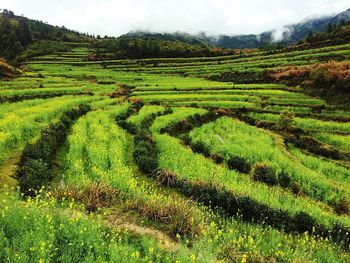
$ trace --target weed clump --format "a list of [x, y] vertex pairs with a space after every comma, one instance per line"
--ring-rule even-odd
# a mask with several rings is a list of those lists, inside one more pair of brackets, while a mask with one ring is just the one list
[[156, 174], [156, 179], [160, 185], [168, 187], [173, 187], [175, 186], [177, 181], [176, 178], [176, 174], [175, 174], [172, 172], [164, 170], [158, 170]]

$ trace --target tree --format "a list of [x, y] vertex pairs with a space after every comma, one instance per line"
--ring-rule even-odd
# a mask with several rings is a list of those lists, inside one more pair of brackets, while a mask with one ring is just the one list
[[26, 46], [30, 44], [32, 41], [32, 36], [28, 23], [25, 19], [20, 19], [19, 22], [17, 32], [19, 42], [23, 45], [21, 46]]
[[6, 9], [3, 9], [3, 15], [4, 15], [11, 18], [15, 16], [14, 12], [10, 10]]
[[279, 128], [283, 130], [287, 130], [292, 127], [295, 123], [295, 117], [294, 112], [290, 111], [288, 109], [283, 111], [282, 112], [279, 117], [278, 124], [277, 124]]

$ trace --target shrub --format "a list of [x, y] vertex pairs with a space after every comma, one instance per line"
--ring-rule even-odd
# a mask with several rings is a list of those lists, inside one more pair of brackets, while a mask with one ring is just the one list
[[92, 183], [87, 186], [83, 190], [76, 187], [72, 187], [60, 186], [55, 189], [54, 196], [59, 199], [73, 199], [80, 202], [84, 204], [87, 212], [92, 213], [98, 211], [99, 208], [112, 206], [122, 195], [122, 192], [104, 183], [100, 182], [98, 183]]
[[287, 130], [293, 126], [295, 122], [294, 117], [295, 119], [295, 116], [293, 112], [288, 110], [284, 110], [279, 116], [279, 119], [277, 123], [277, 127], [282, 130]]
[[189, 134], [183, 134], [179, 136], [181, 137], [180, 138], [184, 143], [185, 145], [189, 146], [191, 143], [191, 136], [190, 138]]
[[318, 141], [311, 137], [307, 136], [298, 136], [296, 142], [295, 141], [295, 146], [305, 149], [311, 152], [312, 153], [323, 156], [328, 158], [332, 158], [338, 160], [348, 160], [348, 156], [342, 152], [335, 148], [323, 143]]
[[333, 206], [335, 212], [339, 215], [349, 214], [350, 210], [350, 206], [349, 201], [344, 198], [343, 198], [339, 200], [333, 200], [332, 204], [332, 208]]
[[158, 163], [157, 158], [155, 151], [155, 147], [153, 143], [149, 141], [143, 140], [136, 144], [133, 156], [141, 171], [145, 173], [151, 173], [158, 167]]
[[304, 212], [299, 212], [295, 215], [294, 220], [294, 229], [299, 232], [302, 233], [307, 231], [310, 233], [312, 233], [314, 227], [317, 225], [315, 219], [306, 213]]
[[0, 77], [12, 77], [16, 75], [17, 74], [15, 69], [11, 66], [8, 64], [7, 63], [4, 59], [0, 58]]
[[206, 147], [202, 142], [195, 142], [197, 143], [193, 143], [191, 146], [193, 152], [202, 154], [206, 157], [209, 157], [210, 156], [210, 152], [209, 151]]
[[287, 188], [291, 186], [291, 179], [289, 175], [285, 172], [283, 172], [278, 175], [278, 182], [281, 187]]
[[297, 182], [292, 182], [291, 185], [291, 189], [294, 194], [298, 195], [302, 195], [303, 193], [301, 187], [301, 185]]
[[23, 150], [19, 164], [19, 168], [16, 173], [16, 179], [18, 179], [21, 192], [27, 195], [35, 195], [35, 190], [37, 190], [51, 181], [53, 177], [52, 171], [54, 158], [60, 146], [64, 143], [69, 129], [73, 122], [80, 116], [85, 114], [90, 110], [89, 106], [80, 105], [79, 107], [63, 114], [58, 123], [52, 124], [42, 132], [40, 138], [35, 143], [26, 145], [25, 149]]
[[48, 163], [40, 159], [34, 159], [28, 158], [23, 165], [18, 169], [16, 176], [19, 180], [19, 184], [21, 192], [27, 195], [35, 195], [35, 190], [37, 190], [43, 185], [52, 180], [52, 172]]
[[276, 185], [278, 181], [277, 178], [275, 170], [267, 164], [263, 163], [257, 163], [253, 168], [251, 173], [254, 180], [257, 181], [263, 182], [270, 185]]
[[132, 107], [136, 109], [138, 111], [144, 106], [144, 102], [143, 104], [142, 100], [138, 99], [130, 99], [131, 104], [132, 102]]
[[350, 87], [349, 83], [350, 75], [350, 63], [346, 61], [347, 62], [340, 62], [330, 61], [326, 63], [317, 63], [312, 65], [306, 66], [292, 66], [284, 68], [279, 69], [274, 71], [268, 71], [266, 75], [274, 81], [287, 81], [292, 84], [292, 83], [303, 82], [309, 86], [316, 88], [324, 89], [329, 90], [331, 89], [344, 91], [348, 91]]
[[129, 107], [127, 111], [116, 116], [115, 120], [118, 122], [118, 121], [122, 120], [126, 120], [134, 111], [132, 107]]
[[164, 115], [168, 115], [173, 113], [173, 109], [169, 107], [167, 107], [164, 111], [163, 115], [164, 113]]
[[229, 169], [233, 169], [243, 173], [249, 173], [250, 169], [250, 165], [245, 161], [245, 159], [239, 156], [231, 156], [227, 162]]
[[124, 129], [131, 134], [135, 135], [138, 131], [138, 129], [136, 125], [132, 123], [128, 122], [125, 120], [119, 120], [121, 121], [117, 121], [118, 126], [119, 126]]
[[155, 119], [156, 119], [158, 115], [154, 113], [153, 113], [149, 116], [148, 116], [141, 121], [141, 129], [149, 129], [149, 128], [153, 123]]
[[224, 159], [221, 155], [217, 154], [213, 154], [209, 157], [211, 157], [211, 159], [213, 159], [216, 164], [220, 164], [223, 163]]
[[221, 114], [216, 111], [211, 111], [203, 115], [197, 114], [188, 117], [184, 120], [174, 123], [171, 124], [165, 128], [161, 129], [160, 133], [167, 133], [172, 136], [177, 136], [180, 134], [189, 132], [194, 128], [213, 121], [223, 115]]
[[142, 130], [134, 137], [135, 149], [133, 155], [134, 158], [141, 171], [145, 173], [151, 174], [157, 169], [158, 165], [158, 161], [157, 154], [154, 141], [152, 139], [151, 135], [148, 131], [144, 130]]

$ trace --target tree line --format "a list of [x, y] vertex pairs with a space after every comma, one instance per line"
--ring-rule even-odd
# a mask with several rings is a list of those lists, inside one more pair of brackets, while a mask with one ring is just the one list
[[175, 41], [163, 40], [158, 38], [138, 37], [121, 37], [116, 39], [106, 39], [100, 40], [95, 43], [95, 55], [91, 58], [92, 60], [109, 59], [118, 59], [135, 58], [139, 59], [146, 58], [154, 58], [165, 57], [169, 58], [182, 57], [195, 57], [214, 56], [231, 55], [236, 53], [236, 51], [231, 49], [225, 49], [209, 47], [203, 44], [192, 44], [180, 41]]

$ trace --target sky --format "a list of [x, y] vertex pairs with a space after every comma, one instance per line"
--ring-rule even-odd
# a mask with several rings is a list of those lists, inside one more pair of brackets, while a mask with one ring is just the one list
[[204, 32], [210, 35], [224, 34], [228, 35], [249, 34], [257, 34], [270, 29], [280, 29], [285, 25], [298, 22], [304, 18], [312, 16], [338, 13], [350, 8], [350, 0], [0, 0], [0, 9], [10, 9], [19, 15], [23, 15], [29, 18], [45, 21], [53, 25], [64, 26], [68, 28], [97, 35], [119, 36], [130, 31], [143, 30], [154, 32], [185, 32], [193, 34]]

